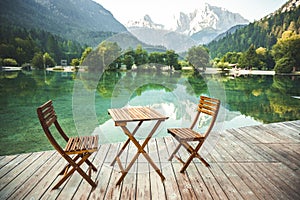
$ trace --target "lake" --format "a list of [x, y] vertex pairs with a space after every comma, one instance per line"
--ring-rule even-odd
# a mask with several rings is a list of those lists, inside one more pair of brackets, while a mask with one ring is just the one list
[[[200, 95], [212, 96], [221, 99], [222, 104], [215, 130], [217, 133], [226, 129], [252, 125], [262, 124], [300, 119], [300, 76], [249, 75], [237, 77], [218, 74], [210, 74], [200, 75], [190, 71], [174, 72], [155, 70], [133, 71], [108, 71], [98, 74], [83, 72], [58, 72], [33, 70], [29, 71], [0, 72], [0, 85], [1, 89], [0, 112], [1, 133], [0, 142], [2, 147], [1, 155], [14, 154], [47, 150], [52, 148], [41, 128], [36, 113], [36, 108], [47, 100], [52, 99], [61, 125], [68, 135], [80, 135], [99, 134], [101, 143], [111, 143], [123, 141], [125, 137], [120, 128], [115, 127], [106, 109], [127, 106], [149, 106], [168, 116], [168, 120], [160, 126], [154, 137], [163, 137], [167, 135], [166, 128], [186, 126], [190, 124], [196, 110], [196, 106]], [[149, 130], [153, 124], [148, 122], [137, 135], [137, 139], [144, 139], [143, 130]]]

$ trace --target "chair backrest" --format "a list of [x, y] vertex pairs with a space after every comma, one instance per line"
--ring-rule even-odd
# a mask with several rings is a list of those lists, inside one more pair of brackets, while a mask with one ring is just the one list
[[198, 122], [200, 114], [203, 113], [212, 117], [211, 119], [208, 127], [203, 135], [205, 138], [209, 134], [215, 122], [219, 111], [220, 105], [220, 100], [213, 98], [204, 96], [200, 96], [200, 100], [198, 106], [198, 111], [192, 124], [190, 128], [192, 129], [194, 128], [196, 123]]
[[54, 124], [56, 128], [65, 141], [68, 141], [69, 139], [67, 135], [65, 134], [57, 120], [57, 116], [54, 109], [52, 102], [52, 100], [50, 100], [45, 103], [37, 108], [37, 112], [40, 123], [46, 135], [50, 142], [59, 153], [64, 154], [64, 151], [60, 146], [52, 134], [50, 130], [50, 127]]

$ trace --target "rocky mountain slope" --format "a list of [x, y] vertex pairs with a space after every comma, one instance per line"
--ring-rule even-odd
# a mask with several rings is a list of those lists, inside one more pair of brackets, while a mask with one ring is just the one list
[[194, 45], [209, 43], [211, 41], [218, 35], [237, 25], [250, 23], [239, 14], [230, 12], [225, 9], [205, 4], [204, 8], [199, 8], [189, 13], [185, 13], [181, 12], [174, 16], [174, 21], [169, 23], [173, 25], [167, 29], [166, 25], [153, 22], [150, 16], [146, 15], [143, 19], [133, 21], [129, 21], [126, 25], [127, 29], [140, 40], [146, 43], [157, 45], [163, 45], [170, 49], [174, 49], [176, 51], [184, 51], [188, 48]]
[[115, 33], [127, 31], [124, 25], [123, 25], [115, 19], [111, 13], [100, 5], [91, 0], [12, 0], [0, 0], [0, 25], [7, 24], [28, 29], [41, 29], [71, 40], [76, 40], [83, 44], [96, 45], [105, 38], [110, 36]]

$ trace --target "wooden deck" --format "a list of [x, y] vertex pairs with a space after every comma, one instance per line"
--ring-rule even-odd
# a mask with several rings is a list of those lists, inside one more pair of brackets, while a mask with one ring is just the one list
[[[50, 190], [59, 179], [57, 172], [67, 163], [54, 151], [40, 152], [0, 157], [0, 199], [110, 199], [215, 199], [300, 199], [300, 120], [296, 121], [279, 123], [257, 126], [252, 126], [227, 130], [222, 133], [216, 146], [210, 154], [205, 157], [212, 167], [208, 168], [197, 160], [192, 163], [184, 174], [179, 173], [181, 165], [175, 158], [172, 163], [167, 161], [168, 154], [174, 149], [174, 142], [171, 137], [152, 139], [149, 143], [148, 148], [151, 156], [161, 168], [166, 180], [162, 182], [156, 172], [140, 157], [119, 187], [115, 185], [120, 173], [109, 165], [121, 144], [103, 144], [93, 158], [93, 162], [99, 170], [92, 176], [99, 181], [97, 188], [92, 191], [90, 185], [75, 172], [71, 178], [57, 190]], [[124, 160], [133, 153], [130, 147], [124, 156]]]

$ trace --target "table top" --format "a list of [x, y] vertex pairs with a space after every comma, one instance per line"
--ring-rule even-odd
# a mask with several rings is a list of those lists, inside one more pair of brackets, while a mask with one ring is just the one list
[[165, 120], [169, 118], [161, 114], [155, 110], [148, 107], [129, 107], [127, 108], [118, 108], [108, 109], [108, 113], [110, 114], [112, 118], [116, 123], [123, 122], [137, 121], [156, 120]]

